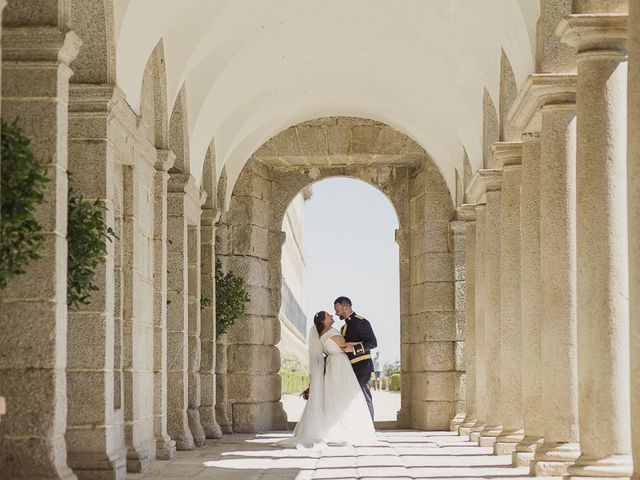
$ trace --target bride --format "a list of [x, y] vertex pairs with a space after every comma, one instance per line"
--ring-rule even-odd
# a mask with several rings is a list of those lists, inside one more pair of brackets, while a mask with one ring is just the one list
[[364, 396], [356, 378], [348, 358], [344, 352], [353, 350], [353, 346], [346, 342], [336, 329], [332, 328], [334, 321], [329, 313], [322, 311], [314, 316], [314, 326], [310, 329], [309, 342], [310, 378], [309, 397], [302, 416], [293, 433], [293, 437], [279, 442], [277, 446], [305, 447], [309, 448], [325, 444], [356, 445], [370, 445], [376, 443], [374, 426]]

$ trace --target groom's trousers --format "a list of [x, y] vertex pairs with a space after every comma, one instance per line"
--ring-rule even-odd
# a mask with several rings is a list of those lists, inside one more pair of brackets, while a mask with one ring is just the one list
[[373, 422], [374, 419], [374, 409], [372, 400], [372, 396], [370, 388], [370, 383], [371, 373], [367, 373], [365, 374], [357, 375], [357, 379], [366, 400], [367, 405]]

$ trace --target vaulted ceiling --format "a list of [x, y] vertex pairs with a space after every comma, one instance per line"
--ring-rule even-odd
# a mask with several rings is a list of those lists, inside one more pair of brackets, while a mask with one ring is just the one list
[[139, 112], [142, 80], [147, 59], [160, 40], [164, 44], [170, 113], [182, 87], [186, 87], [190, 137], [191, 171], [199, 181], [208, 144], [215, 138], [218, 175], [224, 165], [232, 183], [249, 157], [268, 139], [293, 124], [319, 117], [343, 115], [376, 119], [410, 136], [434, 158], [453, 192], [456, 168], [461, 171], [465, 149], [474, 169], [482, 166], [482, 98], [486, 87], [498, 109], [501, 51], [506, 52], [518, 86], [534, 70], [535, 26], [540, 10], [536, 0], [116, 0], [117, 68], [118, 83], [132, 108]]

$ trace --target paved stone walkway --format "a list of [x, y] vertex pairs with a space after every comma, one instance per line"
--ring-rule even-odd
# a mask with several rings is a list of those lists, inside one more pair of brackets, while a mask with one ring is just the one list
[[362, 479], [479, 479], [502, 479], [527, 477], [528, 471], [526, 467], [514, 468], [510, 466], [510, 456], [491, 456], [491, 448], [479, 447], [449, 432], [385, 431], [378, 433], [379, 446], [342, 448], [333, 447], [321, 452], [306, 450], [272, 448], [271, 443], [288, 435], [283, 432], [253, 435], [229, 435], [218, 441], [208, 441], [207, 446], [188, 452], [179, 452], [176, 460], [155, 462], [151, 471], [144, 474], [129, 474], [127, 480], [141, 479], [174, 480], [191, 479], [208, 480], [259, 480]]

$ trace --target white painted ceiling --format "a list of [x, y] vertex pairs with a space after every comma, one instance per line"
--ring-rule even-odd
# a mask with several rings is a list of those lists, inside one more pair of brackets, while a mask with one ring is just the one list
[[117, 32], [117, 77], [131, 107], [139, 112], [142, 78], [150, 53], [161, 39], [165, 50], [170, 113], [181, 88], [186, 84], [190, 135], [191, 171], [199, 182], [205, 153], [213, 137], [215, 141], [218, 175], [225, 164], [231, 186], [247, 160], [268, 139], [289, 126], [318, 117], [342, 115], [371, 118], [386, 123], [411, 137], [433, 156], [453, 192], [456, 168], [462, 172], [463, 148], [467, 151], [474, 170], [482, 165], [482, 97], [486, 86], [498, 108], [500, 56], [503, 48], [510, 60], [519, 87], [534, 67], [535, 26], [539, 13], [538, 0], [116, 0]]

